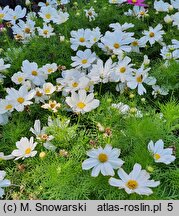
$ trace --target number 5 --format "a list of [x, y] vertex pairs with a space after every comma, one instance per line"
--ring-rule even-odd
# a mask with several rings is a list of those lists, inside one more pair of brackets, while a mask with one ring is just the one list
[[173, 209], [173, 203], [168, 203], [168, 208], [167, 209], [168, 211], [172, 211]]

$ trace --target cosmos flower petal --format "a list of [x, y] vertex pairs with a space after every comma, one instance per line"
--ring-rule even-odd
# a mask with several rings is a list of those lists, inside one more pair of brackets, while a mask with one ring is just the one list
[[93, 158], [88, 158], [90, 159], [86, 159], [82, 164], [82, 168], [83, 170], [87, 170], [91, 169], [91, 168], [96, 166], [99, 162], [98, 160]]

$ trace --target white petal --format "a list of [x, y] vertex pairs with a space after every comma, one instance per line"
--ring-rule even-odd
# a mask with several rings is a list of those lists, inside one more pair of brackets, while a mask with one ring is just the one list
[[124, 187], [124, 182], [118, 179], [111, 177], [109, 180], [109, 184], [112, 186], [122, 188]]
[[141, 165], [137, 163], [136, 163], [133, 168], [133, 169], [129, 175], [131, 179], [136, 180], [139, 175], [141, 171]]
[[120, 159], [112, 159], [114, 160], [111, 159], [109, 160], [108, 161], [114, 169], [115, 169], [119, 168], [123, 165], [124, 161]]
[[97, 166], [95, 165], [99, 164], [99, 161], [97, 159], [89, 158], [90, 159], [86, 159], [82, 164], [82, 168], [83, 170], [87, 170], [92, 169], [90, 168]]
[[104, 162], [101, 168], [101, 173], [105, 176], [114, 176], [115, 174], [113, 169], [111, 165], [109, 164], [111, 163], [106, 162], [105, 164]]
[[128, 182], [126, 181], [130, 180], [129, 176], [121, 167], [118, 171], [118, 175], [122, 180], [124, 182]]
[[93, 168], [91, 175], [93, 177], [97, 177], [98, 176], [101, 169], [101, 164], [99, 164]]

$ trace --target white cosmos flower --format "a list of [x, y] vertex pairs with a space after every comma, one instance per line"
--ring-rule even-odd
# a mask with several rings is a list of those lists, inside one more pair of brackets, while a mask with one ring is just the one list
[[168, 95], [169, 90], [161, 87], [157, 85], [152, 86], [153, 89], [152, 94], [152, 96], [153, 94], [155, 99], [157, 96], [158, 95], [165, 95], [163, 96]]
[[22, 69], [22, 72], [26, 74], [27, 79], [31, 80], [33, 83], [34, 84], [38, 86], [42, 86], [45, 82], [45, 80], [49, 77], [41, 71], [39, 69], [37, 63], [33, 62], [29, 62], [28, 60], [24, 60], [22, 64], [21, 71]]
[[155, 162], [160, 163], [164, 163], [168, 165], [169, 164], [173, 162], [176, 158], [176, 157], [172, 155], [173, 151], [172, 148], [165, 148], [164, 150], [164, 144], [163, 140], [159, 139], [161, 140], [159, 140], [154, 144], [153, 140], [152, 142], [151, 140], [148, 145], [148, 149], [152, 155], [155, 161]]
[[114, 176], [114, 169], [118, 169], [123, 165], [124, 161], [119, 158], [120, 154], [120, 149], [114, 148], [112, 148], [112, 146], [107, 144], [103, 150], [102, 146], [97, 149], [93, 149], [88, 151], [87, 154], [90, 158], [86, 159], [82, 164], [82, 169], [84, 170], [88, 170], [92, 168], [93, 168], [92, 171], [91, 176], [96, 177], [98, 176], [100, 172], [105, 176]]
[[179, 10], [179, 1], [177, 0], [170, 0], [172, 5], [174, 8]]
[[134, 6], [133, 9], [134, 16], [138, 17], [136, 18], [140, 18], [144, 19], [145, 17], [146, 15], [147, 17], [147, 12], [149, 11], [144, 8], [146, 7]]
[[1, 58], [0, 59], [0, 72], [5, 70], [9, 68], [10, 68], [11, 65], [9, 64], [4, 64], [4, 60]]
[[131, 52], [141, 53], [140, 52], [140, 48], [142, 48], [146, 46], [146, 44], [144, 40], [145, 39], [134, 39], [134, 40], [131, 44]]
[[107, 31], [103, 37], [101, 39], [102, 44], [109, 49], [113, 51], [114, 54], [121, 55], [121, 52], [130, 52], [131, 50], [130, 44], [134, 41], [134, 38], [131, 37], [135, 34], [133, 33], [129, 33], [118, 30], [117, 30], [113, 32], [111, 32]]
[[140, 39], [143, 40], [145, 43], [149, 42], [151, 46], [156, 42], [160, 42], [159, 43], [163, 41], [163, 36], [165, 33], [162, 29], [162, 25], [160, 24], [158, 24], [155, 28], [149, 27], [149, 31], [144, 30], [143, 34], [145, 35]]
[[0, 20], [5, 20], [6, 18], [7, 13], [8, 15], [9, 10], [12, 10], [8, 7], [10, 6], [7, 6], [3, 8], [0, 7]]
[[53, 22], [59, 25], [66, 22], [69, 18], [69, 14], [66, 12], [64, 12], [60, 10], [57, 12], [57, 16], [54, 17]]
[[131, 60], [131, 58], [130, 58], [127, 56], [122, 59], [119, 59], [119, 60], [115, 68], [114, 74], [113, 72], [112, 75], [112, 80], [116, 82], [121, 81], [121, 82], [125, 82], [126, 81], [126, 77], [131, 75], [134, 70], [133, 67], [132, 69], [133, 64], [130, 64]]
[[41, 129], [41, 124], [40, 120], [35, 120], [34, 127], [33, 129], [31, 126], [30, 130], [36, 137], [38, 140], [45, 141], [49, 141], [53, 139], [54, 137], [51, 135], [47, 135], [47, 134], [44, 128]]
[[38, 12], [39, 16], [42, 18], [45, 23], [50, 23], [48, 22], [53, 21], [56, 16], [58, 16], [57, 10], [49, 5], [50, 6], [45, 7], [41, 7], [40, 12]]
[[53, 33], [54, 29], [49, 23], [48, 26], [45, 22], [43, 25], [43, 28], [37, 27], [37, 29], [39, 36], [41, 36], [45, 38], [49, 38], [54, 35], [55, 35], [54, 31]]
[[121, 102], [117, 104], [112, 104], [111, 106], [119, 110], [121, 114], [128, 114], [130, 110], [130, 107], [128, 105]]
[[173, 20], [173, 26], [177, 26], [178, 30], [179, 28], [179, 12], [175, 13], [175, 14], [171, 16]]
[[95, 52], [92, 53], [90, 49], [86, 49], [85, 51], [81, 51], [81, 50], [76, 53], [76, 56], [72, 56], [71, 58], [74, 62], [70, 65], [73, 67], [79, 68], [78, 69], [82, 67], [83, 68], [89, 68], [94, 61], [95, 61], [97, 57]]
[[10, 9], [9, 9], [7, 14], [6, 15], [4, 20], [9, 21], [14, 25], [18, 19], [20, 19], [24, 17], [25, 17], [27, 10], [26, 8], [21, 9], [23, 8], [19, 5], [17, 5], [14, 10]]
[[46, 95], [50, 95], [56, 91], [56, 85], [55, 87], [52, 83], [48, 82], [49, 83], [44, 83], [43, 88], [43, 90]]
[[159, 12], [168, 12], [169, 10], [169, 8], [170, 4], [166, 2], [162, 1], [164, 0], [158, 0], [160, 1], [155, 0], [154, 3], [154, 9]]
[[88, 20], [91, 21], [95, 20], [97, 16], [98, 16], [93, 7], [89, 8], [91, 9], [85, 10], [84, 9], [86, 17], [90, 19]]
[[62, 72], [62, 78], [59, 78], [56, 80], [59, 85], [60, 83], [61, 89], [62, 89], [64, 94], [67, 93], [74, 91], [76, 91], [80, 89], [85, 89], [87, 86], [90, 80], [86, 76], [86, 75], [78, 70], [74, 69], [69, 69], [71, 70], [66, 70]]
[[85, 47], [89, 48], [91, 47], [90, 38], [91, 34], [91, 30], [89, 29], [79, 29], [76, 31], [71, 31], [71, 36], [70, 40], [71, 44], [71, 48], [75, 51], [77, 50], [79, 46], [87, 46]]
[[100, 103], [99, 100], [95, 99], [94, 100], [94, 95], [95, 94], [91, 93], [88, 95], [87, 95], [85, 90], [79, 90], [78, 93], [74, 92], [71, 93], [71, 97], [66, 97], [66, 102], [72, 109], [75, 113], [81, 113], [83, 114], [97, 108], [98, 107]]
[[153, 191], [149, 188], [152, 187], [157, 187], [160, 183], [159, 181], [149, 180], [150, 176], [148, 172], [146, 170], [142, 170], [142, 169], [141, 165], [136, 163], [134, 166], [132, 171], [128, 175], [121, 167], [118, 171], [118, 175], [120, 179], [118, 179], [111, 177], [109, 180], [109, 184], [112, 186], [117, 187], [120, 189], [125, 189], [125, 190], [128, 194], [135, 193], [139, 194], [140, 195], [149, 195], [153, 193]]
[[14, 34], [16, 35], [17, 34], [20, 32], [23, 32], [23, 36], [24, 38], [28, 38], [35, 35], [35, 22], [31, 20], [28, 20], [25, 22], [21, 20], [19, 20], [18, 24], [16, 24], [12, 27], [13, 33]]
[[57, 0], [46, 0], [46, 3], [42, 2], [39, 2], [38, 5], [40, 7], [46, 7], [50, 5], [52, 7], [57, 8], [58, 4], [57, 5]]
[[4, 189], [1, 188], [3, 187], [7, 187], [11, 185], [11, 182], [9, 180], [5, 179], [4, 179], [6, 175], [6, 172], [1, 170], [0, 171], [0, 197], [1, 199], [4, 194]]
[[97, 28], [94, 28], [91, 32], [89, 39], [90, 47], [99, 41], [102, 35], [100, 31], [99, 27], [95, 27]]
[[32, 136], [29, 141], [28, 138], [24, 137], [22, 137], [20, 141], [16, 142], [16, 144], [17, 150], [13, 150], [13, 152], [11, 153], [15, 158], [16, 156], [15, 160], [17, 160], [21, 158], [24, 159], [30, 157], [34, 157], [37, 153], [37, 151], [34, 151], [35, 148], [37, 144], [36, 141], [34, 144], [34, 139]]
[[112, 72], [114, 71], [115, 63], [114, 65], [111, 58], [109, 59], [104, 63], [100, 58], [99, 60], [98, 58], [97, 63], [92, 65], [92, 70], [91, 68], [89, 75], [88, 73], [88, 77], [90, 77], [91, 81], [93, 81], [95, 84], [100, 82], [104, 83], [108, 83], [110, 81]]
[[29, 105], [33, 103], [34, 102], [30, 101], [34, 96], [35, 95], [35, 91], [33, 90], [32, 89], [29, 93], [27, 87], [23, 85], [23, 86], [20, 87], [19, 90], [17, 90], [13, 88], [9, 88], [6, 90], [8, 94], [6, 97], [6, 99], [12, 102], [15, 109], [20, 112], [24, 110], [24, 106], [25, 106]]
[[18, 73], [14, 73], [12, 77], [11, 76], [11, 80], [16, 84], [19, 85], [20, 84], [24, 84], [27, 76], [26, 74], [21, 72], [16, 72]]
[[56, 63], [51, 63], [53, 64], [48, 64], [44, 65], [41, 69], [45, 74], [49, 75], [55, 72], [56, 72], [58, 67]]
[[56, 102], [54, 99], [54, 101], [50, 100], [49, 102], [41, 106], [42, 108], [50, 110], [54, 112], [54, 113], [58, 112], [58, 110], [61, 106], [61, 104]]
[[168, 46], [163, 46], [162, 50], [161, 48], [161, 52], [160, 55], [164, 58], [162, 59], [168, 60], [173, 59], [177, 59], [177, 56], [175, 56], [176, 50], [175, 51], [175, 46], [174, 45], [170, 45]]
[[143, 65], [137, 70], [135, 70], [135, 76], [129, 76], [127, 79], [127, 86], [132, 89], [136, 89], [137, 87], [138, 91], [139, 96], [140, 95], [144, 95], [142, 94], [146, 93], [146, 89], [144, 88], [143, 83], [147, 84], [148, 85], [155, 85], [156, 81], [157, 80], [153, 77], [148, 77], [148, 72], [150, 69], [151, 68], [144, 69], [144, 65]]
[[42, 91], [44, 90], [38, 87], [34, 89], [35, 91], [34, 100], [35, 98], [35, 103], [41, 103], [39, 102], [45, 103], [45, 101], [49, 99], [49, 96], [47, 95], [45, 95], [44, 91]]
[[179, 40], [173, 39], [172, 42], [173, 46], [175, 49], [179, 49]]
[[6, 99], [0, 99], [0, 114], [3, 114], [7, 112], [12, 112], [14, 110], [14, 106], [13, 101], [10, 101]]

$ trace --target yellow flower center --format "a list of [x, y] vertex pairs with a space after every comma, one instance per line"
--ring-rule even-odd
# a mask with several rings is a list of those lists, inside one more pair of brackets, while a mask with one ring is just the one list
[[25, 28], [24, 32], [28, 34], [29, 34], [31, 30], [29, 29], [31, 28]]
[[15, 36], [16, 41], [17, 40], [21, 40], [23, 38], [22, 35], [18, 34]]
[[38, 72], [36, 71], [32, 71], [32, 75], [35, 76], [39, 75], [38, 74]]
[[78, 83], [76, 82], [75, 82], [71, 85], [74, 87], [78, 87]]
[[136, 78], [136, 79], [138, 83], [142, 83], [143, 79], [143, 76], [141, 75]]
[[50, 15], [49, 13], [45, 15], [46, 19], [50, 19], [51, 17], [51, 13]]
[[115, 46], [113, 47], [117, 49], [121, 46], [120, 45], [119, 43], [116, 43], [112, 46]]
[[133, 41], [132, 44], [132, 46], [138, 46], [138, 41]]
[[132, 3], [136, 3], [138, 1], [136, 0], [132, 0]]
[[85, 64], [89, 61], [87, 59], [83, 59], [82, 62], [82, 64]]
[[98, 159], [101, 163], [105, 163], [108, 159], [108, 156], [106, 154], [102, 153], [100, 155], [99, 153]]
[[43, 34], [47, 35], [48, 34], [48, 30], [44, 30], [43, 33]]
[[13, 19], [16, 20], [17, 18], [17, 16], [13, 16]]
[[23, 78], [21, 77], [20, 78], [19, 76], [18, 81], [20, 84], [23, 80]]
[[36, 95], [37, 97], [41, 97], [43, 94], [38, 91], [37, 90]]
[[149, 36], [152, 37], [156, 36], [155, 35], [154, 32], [150, 32]]
[[137, 188], [138, 186], [138, 182], [135, 180], [129, 180], [126, 184], [126, 185], [128, 188], [133, 190]]
[[40, 137], [41, 139], [46, 140], [48, 139], [48, 135], [46, 134], [42, 134]]
[[96, 36], [93, 40], [95, 43], [97, 40]]
[[86, 104], [82, 102], [78, 102], [80, 103], [77, 103], [77, 107], [81, 109], [83, 109], [86, 105]]
[[50, 102], [50, 107], [53, 109], [56, 105], [55, 101], [54, 103], [53, 101], [51, 104]]
[[121, 67], [120, 69], [120, 73], [125, 73], [126, 71], [126, 67]]
[[87, 91], [91, 90], [90, 89], [90, 87], [88, 86], [84, 89]]
[[3, 19], [4, 18], [4, 14], [0, 14], [0, 19]]
[[49, 6], [49, 2], [46, 2], [46, 6]]
[[48, 70], [48, 73], [52, 73], [53, 71], [52, 67], [51, 69], [50, 67]]
[[23, 97], [20, 97], [16, 100], [21, 104], [25, 101]]
[[82, 43], [85, 42], [85, 38], [83, 37], [82, 37], [78, 40]]
[[46, 94], [49, 94], [50, 92], [50, 88], [46, 88], [45, 91]]
[[31, 148], [27, 148], [25, 151], [25, 154], [30, 154], [31, 152]]
[[10, 110], [14, 107], [10, 104], [9, 104], [5, 107], [6, 110]]
[[141, 10], [140, 15], [144, 15], [145, 13], [146, 12], [142, 11]]
[[154, 158], [157, 160], [158, 160], [162, 157], [158, 154], [154, 154]]
[[92, 12], [88, 12], [88, 15], [91, 16], [92, 16]]

